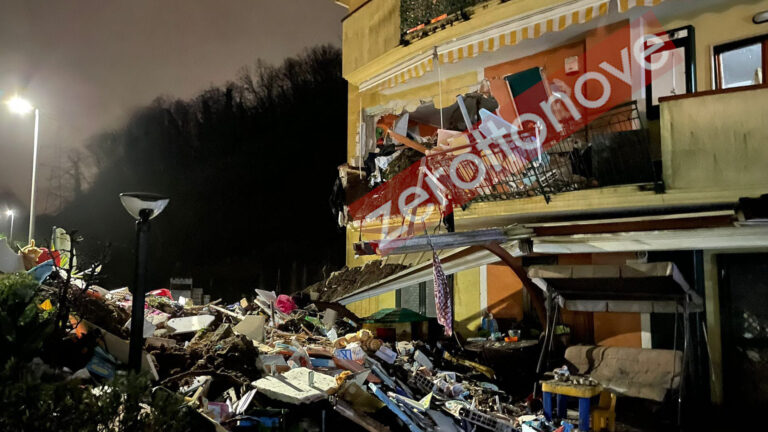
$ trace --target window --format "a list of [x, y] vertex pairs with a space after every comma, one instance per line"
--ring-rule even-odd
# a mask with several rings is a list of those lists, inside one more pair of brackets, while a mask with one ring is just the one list
[[716, 83], [718, 89], [724, 89], [754, 85], [764, 84], [763, 74], [768, 60], [768, 35], [758, 37], [717, 46], [714, 50], [716, 73]]
[[396, 307], [401, 308], [407, 308], [426, 316], [432, 318], [436, 317], [436, 312], [434, 294], [434, 288], [433, 281], [431, 280], [400, 289], [396, 290]]

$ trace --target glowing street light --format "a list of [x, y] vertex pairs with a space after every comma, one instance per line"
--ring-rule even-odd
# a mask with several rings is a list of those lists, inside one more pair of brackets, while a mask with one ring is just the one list
[[39, 110], [33, 106], [30, 102], [18, 96], [14, 96], [5, 102], [10, 111], [16, 114], [23, 115], [29, 114], [30, 112], [34, 111], [35, 120], [34, 129], [33, 152], [32, 178], [31, 189], [29, 225], [28, 241], [31, 243], [34, 233], [35, 211], [36, 170], [37, 161], [38, 145], [39, 117]]
[[7, 210], [6, 215], [10, 217], [11, 218], [9, 236], [8, 240], [8, 244], [11, 245], [12, 243], [13, 237], [14, 217], [14, 211], [12, 210]]
[[26, 115], [34, 110], [34, 106], [27, 100], [17, 96], [14, 96], [7, 101], [6, 104], [11, 112], [22, 115]]

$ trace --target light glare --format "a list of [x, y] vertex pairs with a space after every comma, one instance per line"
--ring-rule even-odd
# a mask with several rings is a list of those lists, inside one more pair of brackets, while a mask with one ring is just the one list
[[10, 98], [6, 103], [10, 111], [14, 113], [22, 115], [27, 114], [34, 109], [33, 105], [29, 101], [17, 96], [13, 96], [15, 97]]

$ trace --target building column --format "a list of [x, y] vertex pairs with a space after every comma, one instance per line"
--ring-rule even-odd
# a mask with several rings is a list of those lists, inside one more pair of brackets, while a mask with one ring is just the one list
[[648, 349], [652, 348], [651, 323], [651, 313], [640, 313], [641, 321], [641, 348]]
[[717, 254], [713, 251], [704, 251], [704, 272], [705, 294], [706, 325], [708, 346], [709, 350], [711, 379], [710, 386], [712, 403], [716, 405], [721, 405], [723, 401], [723, 381], [720, 306], [719, 298], [718, 277]]
[[488, 308], [488, 295], [487, 272], [487, 265], [484, 265], [479, 268], [480, 270], [480, 306], [481, 312]]

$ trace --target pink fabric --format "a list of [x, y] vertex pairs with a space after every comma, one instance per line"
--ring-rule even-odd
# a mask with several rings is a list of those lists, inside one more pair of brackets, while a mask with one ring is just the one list
[[173, 298], [171, 293], [170, 290], [163, 288], [164, 289], [159, 289], [149, 292], [150, 295], [155, 296], [159, 296], [166, 297], [173, 301]]
[[291, 297], [283, 294], [278, 296], [275, 302], [277, 309], [286, 314], [290, 314], [294, 310], [298, 308], [295, 303]]

